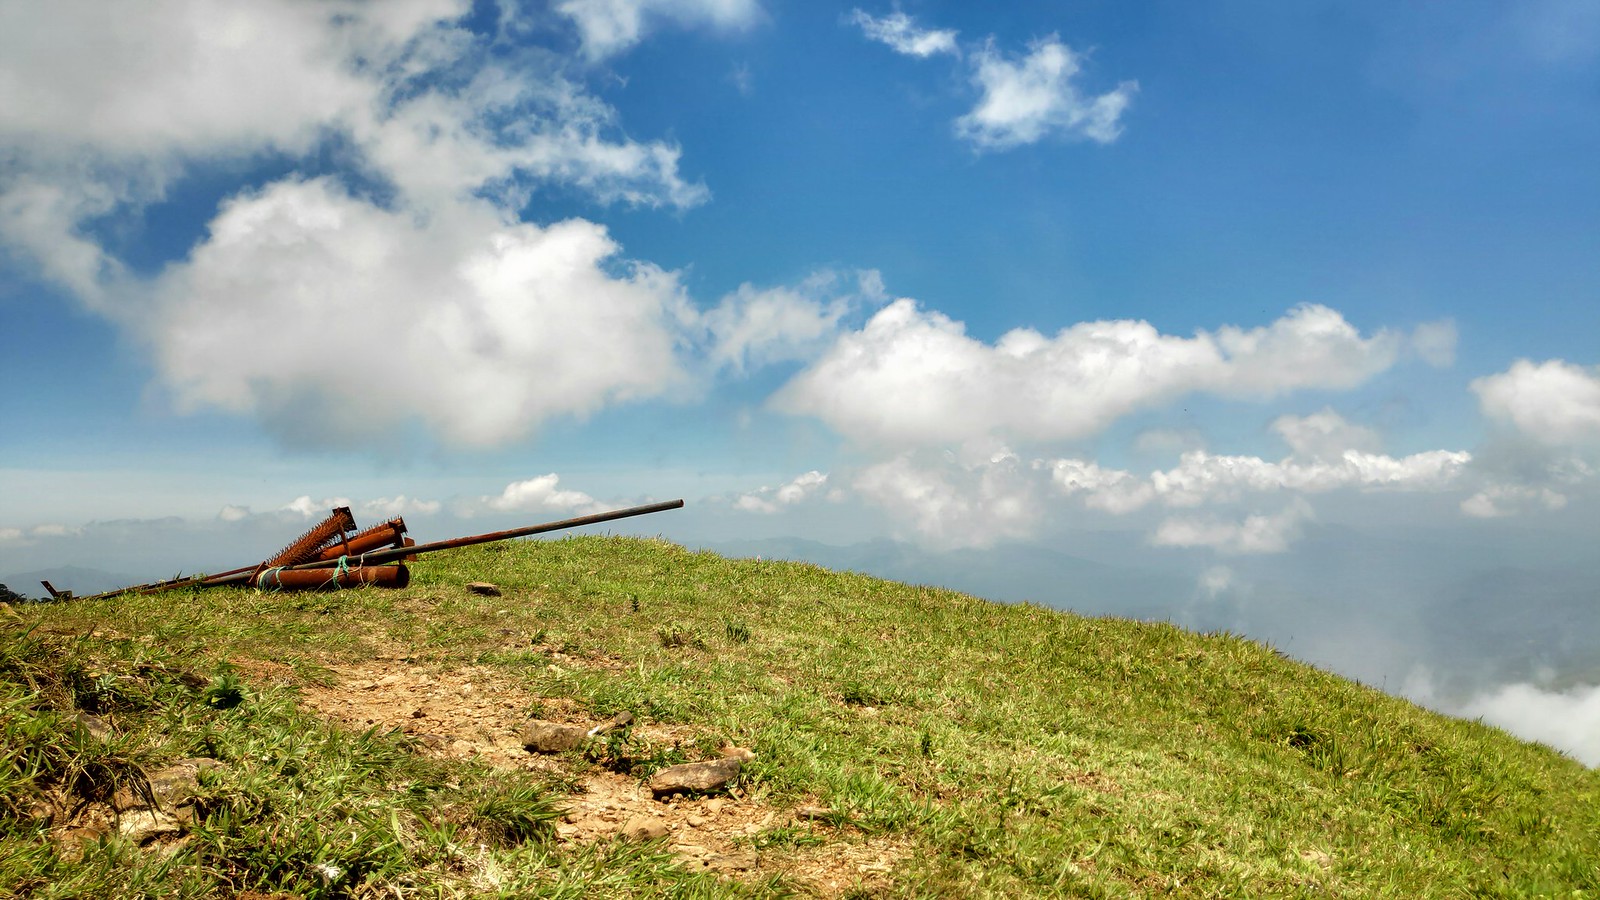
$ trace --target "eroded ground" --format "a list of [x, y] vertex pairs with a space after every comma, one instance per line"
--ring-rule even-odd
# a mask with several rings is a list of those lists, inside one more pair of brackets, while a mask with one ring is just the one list
[[[552, 775], [578, 788], [562, 801], [568, 812], [555, 829], [559, 841], [570, 845], [610, 839], [665, 841], [687, 868], [712, 870], [734, 878], [756, 878], [778, 873], [824, 897], [883, 885], [887, 872], [910, 851], [905, 843], [826, 825], [805, 805], [792, 809], [769, 806], [735, 788], [724, 796], [655, 799], [638, 778], [597, 769], [565, 756], [526, 752], [517, 734], [532, 708], [538, 708], [541, 719], [593, 725], [570, 700], [537, 697], [498, 671], [483, 666], [446, 666], [418, 663], [397, 655], [373, 657], [358, 664], [326, 665], [330, 677], [311, 684], [296, 679], [290, 667], [259, 660], [233, 660], [234, 664], [251, 679], [293, 685], [300, 690], [301, 705], [349, 728], [397, 729], [416, 738], [420, 751], [451, 759]], [[695, 736], [692, 728], [642, 723], [632, 726], [643, 738], [660, 745], [682, 744]], [[773, 847], [763, 838], [779, 828], [801, 832], [807, 840]]]

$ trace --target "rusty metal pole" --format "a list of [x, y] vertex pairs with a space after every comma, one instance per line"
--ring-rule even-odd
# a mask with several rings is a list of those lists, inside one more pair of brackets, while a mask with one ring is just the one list
[[[680, 508], [684, 507], [684, 501], [679, 499], [502, 531], [463, 537], [405, 547], [396, 547], [364, 554], [359, 559], [359, 565], [376, 565], [421, 554], [563, 530]], [[247, 583], [252, 580], [251, 573], [208, 579], [203, 585], [208, 587]], [[283, 568], [287, 571], [337, 567], [339, 559], [313, 561]]]

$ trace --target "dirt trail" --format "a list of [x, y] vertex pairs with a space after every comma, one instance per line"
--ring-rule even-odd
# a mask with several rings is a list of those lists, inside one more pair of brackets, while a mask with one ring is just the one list
[[[603, 771], [587, 771], [575, 778], [580, 789], [563, 800], [568, 812], [556, 828], [558, 841], [576, 845], [620, 836], [631, 839], [663, 838], [688, 868], [713, 870], [738, 878], [757, 878], [780, 872], [824, 897], [884, 885], [886, 873], [910, 851], [905, 841], [866, 837], [798, 818], [793, 810], [775, 808], [736, 792], [728, 796], [656, 800], [639, 779]], [[301, 705], [349, 728], [397, 729], [416, 738], [425, 752], [445, 758], [573, 778], [574, 772], [566, 758], [527, 753], [516, 735], [536, 703], [542, 719], [593, 725], [570, 700], [537, 697], [496, 670], [481, 666], [445, 667], [414, 663], [403, 658], [378, 656], [359, 664], [326, 666], [335, 679], [328, 685], [300, 683], [286, 665], [254, 660], [233, 661], [250, 678], [296, 685], [301, 691]], [[642, 723], [634, 730], [655, 743], [675, 744], [694, 736], [692, 729]], [[763, 848], [768, 831], [785, 827], [822, 840], [812, 846]]]

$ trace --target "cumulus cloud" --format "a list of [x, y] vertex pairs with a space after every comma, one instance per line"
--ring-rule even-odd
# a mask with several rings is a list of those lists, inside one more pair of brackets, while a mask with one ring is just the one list
[[1494, 420], [1509, 424], [1522, 434], [1547, 445], [1591, 447], [1600, 446], [1600, 367], [1586, 368], [1557, 359], [1538, 363], [1523, 359], [1515, 362], [1506, 372], [1475, 379], [1470, 386], [1478, 396], [1482, 413]]
[[1269, 325], [1250, 329], [1228, 326], [1188, 338], [1162, 334], [1146, 321], [1115, 320], [1080, 323], [1047, 337], [1031, 329], [1013, 329], [992, 346], [966, 336], [963, 324], [900, 298], [876, 313], [861, 330], [844, 333], [817, 362], [791, 380], [771, 401], [779, 411], [816, 416], [838, 432], [861, 443], [894, 447], [952, 445], [987, 435], [1003, 440], [1068, 440], [1093, 435], [1125, 415], [1198, 392], [1241, 398], [1267, 398], [1304, 388], [1352, 388], [1393, 365], [1405, 340], [1386, 330], [1365, 338], [1336, 311], [1320, 305], [1299, 306]]
[[156, 314], [135, 326], [151, 346], [158, 370], [182, 410], [213, 408], [256, 415], [290, 443], [351, 443], [380, 436], [409, 421], [421, 421], [451, 444], [492, 446], [523, 436], [551, 415], [588, 413], [610, 402], [658, 394], [684, 378], [676, 352], [677, 315], [685, 302], [674, 277], [644, 263], [615, 267], [617, 247], [600, 225], [574, 219], [548, 226], [500, 224], [489, 209], [461, 206], [423, 220], [355, 198], [328, 179], [280, 183], [229, 203], [212, 224], [210, 238], [157, 280]]
[[999, 51], [991, 38], [974, 56], [973, 82], [981, 94], [973, 110], [955, 121], [956, 133], [980, 150], [1003, 150], [1037, 142], [1052, 135], [1111, 143], [1121, 134], [1120, 119], [1137, 91], [1137, 82], [1125, 81], [1109, 92], [1095, 96], [1084, 96], [1074, 81], [1081, 68], [1080, 57], [1054, 34], [1030, 43], [1027, 54], [1013, 59]]
[[1247, 494], [1284, 492], [1321, 493], [1348, 488], [1367, 490], [1438, 491], [1456, 487], [1472, 457], [1465, 451], [1426, 451], [1400, 458], [1350, 450], [1335, 458], [1304, 462], [1291, 459], [1274, 462], [1253, 456], [1215, 455], [1202, 451], [1185, 453], [1176, 467], [1141, 477], [1123, 470], [1105, 468], [1080, 459], [1057, 459], [1044, 462], [1058, 491], [1070, 495], [1082, 495], [1086, 506], [1116, 514], [1130, 513], [1154, 502], [1170, 507], [1193, 507], [1208, 503], [1237, 501]]
[[378, 498], [363, 502], [360, 508], [364, 514], [385, 519], [389, 519], [407, 514], [431, 515], [440, 511], [442, 504], [437, 501], [410, 498], [402, 494], [392, 498]]
[[1532, 510], [1540, 509], [1553, 511], [1566, 507], [1568, 500], [1566, 496], [1550, 488], [1516, 484], [1491, 484], [1461, 502], [1460, 508], [1464, 514], [1474, 518], [1496, 518], [1515, 515]]
[[799, 503], [817, 494], [827, 485], [828, 474], [813, 470], [802, 474], [788, 482], [775, 488], [764, 486], [755, 491], [741, 494], [733, 502], [734, 507], [742, 511], [765, 514], [772, 514], [787, 506]]
[[1504, 686], [1473, 698], [1459, 707], [1458, 714], [1470, 718], [1477, 718], [1529, 740], [1540, 742], [1564, 751], [1589, 767], [1600, 767], [1600, 686], [1579, 686], [1563, 691], [1547, 690], [1531, 684], [1521, 683]]
[[[466, 0], [409, 0], [392, 4], [263, 2], [241, 5], [156, 2], [133, 7], [66, 0], [0, 10], [0, 107], [0, 151], [11, 161], [0, 179], [0, 241], [147, 344], [179, 410], [217, 409], [258, 416], [287, 443], [366, 442], [417, 422], [454, 444], [499, 444], [525, 435], [550, 416], [574, 415], [671, 389], [686, 376], [676, 351], [698, 327], [672, 274], [623, 258], [603, 227], [578, 219], [541, 227], [516, 221], [532, 192], [551, 184], [576, 187], [605, 202], [686, 207], [705, 200], [706, 189], [679, 176], [677, 147], [622, 136], [615, 112], [563, 73], [560, 61], [537, 52], [503, 60], [487, 38], [462, 29]], [[96, 240], [85, 223], [130, 218], [196, 168], [275, 155], [293, 163], [331, 147], [361, 176], [289, 176], [228, 198], [191, 254], [151, 279], [134, 275]], [[753, 3], [571, 3], [569, 14], [661, 15], [730, 23], [749, 14]]]
[[834, 272], [818, 273], [796, 286], [760, 289], [745, 283], [702, 316], [702, 321], [710, 336], [708, 359], [713, 367], [730, 369], [736, 372], [771, 363], [811, 358], [838, 334], [843, 319], [862, 302], [880, 301], [883, 289], [880, 274], [871, 270], [855, 273], [853, 288], [846, 277]]
[[1369, 455], [1379, 449], [1381, 441], [1376, 431], [1349, 422], [1331, 409], [1325, 408], [1320, 412], [1304, 417], [1285, 415], [1275, 420], [1271, 427], [1290, 447], [1297, 456], [1309, 459], [1340, 459], [1346, 451], [1354, 450]]
[[559, 487], [559, 477], [555, 472], [508, 484], [498, 497], [484, 498], [486, 504], [491, 510], [525, 512], [549, 511], [578, 514], [602, 511], [605, 507], [585, 492], [563, 489]]
[[227, 504], [220, 509], [217, 515], [217, 519], [223, 522], [228, 523], [237, 522], [249, 517], [252, 514], [250, 508], [246, 506]]
[[924, 58], [939, 54], [959, 55], [959, 49], [956, 42], [957, 30], [931, 29], [919, 27], [909, 15], [898, 11], [876, 18], [858, 8], [851, 11], [849, 21], [859, 26], [867, 37], [887, 45], [898, 53]]
[[958, 452], [932, 455], [906, 453], [863, 470], [853, 479], [852, 487], [869, 502], [885, 510], [897, 522], [908, 523], [914, 534], [929, 544], [943, 548], [984, 547], [1003, 539], [1029, 537], [1043, 513], [1031, 469], [1006, 448], [969, 445]]
[[313, 501], [309, 495], [301, 495], [280, 508], [278, 512], [289, 512], [297, 514], [304, 518], [309, 519], [314, 517], [319, 519], [326, 518], [333, 509], [341, 507], [348, 507], [352, 504], [348, 498], [342, 497], [325, 498], [320, 501]]
[[704, 25], [726, 30], [747, 27], [759, 20], [761, 9], [757, 0], [561, 0], [554, 5], [556, 11], [570, 19], [578, 27], [584, 51], [591, 60], [600, 60], [624, 51], [637, 44], [656, 23], [663, 21], [686, 27]]
[[1279, 513], [1250, 515], [1240, 522], [1231, 522], [1212, 517], [1173, 517], [1162, 522], [1149, 539], [1155, 546], [1191, 547], [1208, 547], [1227, 555], [1282, 553], [1301, 536], [1303, 523], [1314, 518], [1311, 507], [1302, 499], [1296, 497], [1292, 503]]

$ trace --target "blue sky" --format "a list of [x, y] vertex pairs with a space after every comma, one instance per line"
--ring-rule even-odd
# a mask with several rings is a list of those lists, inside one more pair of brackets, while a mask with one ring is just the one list
[[[0, 573], [78, 564], [138, 575], [238, 563], [343, 499], [365, 520], [402, 513], [423, 539], [678, 495], [690, 506], [637, 527], [692, 544], [804, 540], [839, 547], [889, 539], [929, 559], [971, 559], [973, 574], [1020, 546], [1171, 575], [1186, 593], [1157, 615], [1280, 639], [1329, 601], [1305, 574], [1413, 536], [1435, 549], [1396, 557], [1361, 589], [1403, 607], [1433, 603], [1490, 556], [1503, 571], [1544, 573], [1540, 595], [1593, 606], [1579, 579], [1600, 533], [1600, 8], [1585, 0], [1437, 4], [1220, 2], [840, 5], [754, 0], [214, 4], [173, 0], [132, 9], [89, 2], [0, 2]], [[1600, 658], [1531, 650], [1445, 699], [1443, 663], [1406, 647], [1370, 662], [1370, 616], [1354, 607], [1302, 646], [1308, 658], [1462, 712], [1553, 705], [1528, 734], [1559, 720], [1579, 730], [1545, 738], [1600, 758]], [[962, 588], [1062, 605], [1044, 571], [1023, 587], [973, 575]], [[1099, 612], [1131, 603], [1113, 580]]]

